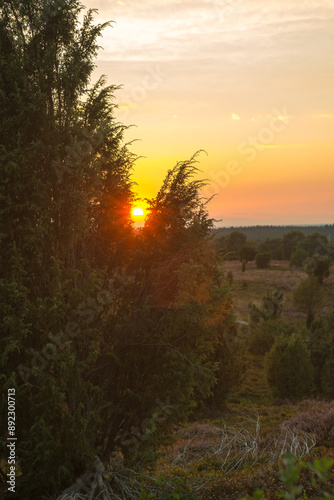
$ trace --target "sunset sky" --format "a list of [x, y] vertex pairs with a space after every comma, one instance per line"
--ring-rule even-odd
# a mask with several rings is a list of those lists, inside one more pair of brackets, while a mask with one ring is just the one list
[[154, 0], [86, 0], [85, 7], [98, 9], [97, 21], [115, 20], [112, 28], [107, 28], [99, 42], [104, 50], [100, 50], [94, 78], [105, 73], [109, 84], [124, 85], [116, 94], [117, 117], [123, 124], [136, 126], [127, 131], [125, 140], [139, 139], [131, 147], [132, 152], [144, 157], [137, 161], [133, 177], [138, 185], [136, 189], [140, 198], [155, 196], [167, 171], [178, 161], [190, 158], [198, 149], [206, 150], [199, 157], [199, 167], [210, 183], [204, 193], [207, 197], [216, 194], [210, 205], [210, 215], [222, 221], [218, 225], [334, 223], [334, 0]]

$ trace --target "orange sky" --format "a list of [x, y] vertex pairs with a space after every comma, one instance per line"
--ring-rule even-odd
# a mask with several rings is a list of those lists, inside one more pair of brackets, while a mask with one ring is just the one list
[[139, 197], [153, 197], [158, 190], [167, 170], [180, 160], [188, 159], [196, 150], [203, 149], [209, 154], [201, 154], [199, 166], [211, 184], [203, 194], [217, 194], [210, 205], [210, 215], [221, 220], [220, 225], [334, 223], [334, 0], [275, 0], [140, 0], [88, 0], [86, 7], [99, 9], [96, 21], [115, 20], [113, 27], [106, 29], [100, 44], [104, 50], [100, 50], [94, 77], [105, 74], [110, 84], [122, 84], [124, 88], [116, 93], [117, 118], [126, 125], [137, 125], [126, 132], [126, 140], [139, 139], [131, 148], [137, 155], [146, 156], [137, 162], [134, 174]]

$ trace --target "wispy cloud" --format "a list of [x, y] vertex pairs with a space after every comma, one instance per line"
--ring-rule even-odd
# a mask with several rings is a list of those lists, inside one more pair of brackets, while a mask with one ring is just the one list
[[[327, 149], [332, 148], [332, 135], [329, 125], [334, 116], [334, 89], [332, 85], [334, 70], [334, 0], [140, 0], [86, 0], [87, 7], [99, 9], [98, 21], [115, 20], [113, 27], [106, 30], [100, 43], [105, 49], [99, 52], [97, 74], [108, 74], [110, 83], [125, 85], [116, 95], [122, 107], [137, 108], [128, 111], [129, 123], [137, 123], [136, 137], [143, 137], [141, 154], [157, 158], [170, 156], [172, 148], [178, 158], [202, 147], [209, 152], [207, 172], [219, 169], [230, 160], [227, 145], [254, 138], [270, 123], [273, 108], [280, 110], [281, 125], [288, 118], [285, 113], [296, 115], [293, 124], [274, 140], [274, 144], [264, 144], [265, 154], [259, 155], [249, 171], [245, 168], [239, 179], [243, 178], [247, 189], [258, 181], [254, 173], [258, 164], [263, 162], [263, 172], [269, 172], [267, 161], [270, 156], [270, 177], [274, 163], [288, 180], [298, 165], [302, 165], [303, 173], [316, 172], [325, 189], [331, 183], [322, 179], [319, 167], [332, 171]], [[149, 66], [159, 67], [159, 84], [146, 86]], [[233, 192], [231, 204], [244, 199]], [[215, 197], [217, 203], [223, 205], [227, 199], [224, 191], [224, 198]], [[252, 195], [254, 199], [262, 203], [261, 197]], [[277, 196], [282, 197], [283, 187]]]

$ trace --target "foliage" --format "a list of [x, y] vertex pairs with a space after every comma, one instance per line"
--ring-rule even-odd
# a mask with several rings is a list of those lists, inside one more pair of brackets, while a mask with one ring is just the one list
[[156, 486], [156, 492], [147, 493], [149, 492], [143, 490], [140, 497], [140, 500], [200, 500], [200, 497], [186, 490], [182, 485], [178, 485], [179, 481], [176, 479], [165, 478], [164, 477], [155, 479]]
[[[330, 469], [333, 467], [334, 461], [325, 457], [321, 460], [317, 459], [312, 463], [298, 463], [292, 453], [285, 455], [283, 462], [284, 468], [279, 469], [281, 474], [280, 478], [283, 482], [287, 490], [283, 493], [282, 498], [286, 500], [295, 500], [303, 491], [303, 486], [297, 486], [297, 483], [300, 477], [300, 473], [302, 468], [308, 469], [323, 482], [328, 481]], [[316, 486], [315, 476], [313, 478], [313, 485]], [[321, 492], [325, 497], [329, 497], [327, 493]], [[317, 489], [321, 489], [318, 486]], [[303, 495], [304, 499], [305, 495]]]
[[264, 252], [270, 253], [272, 257], [272, 259], [278, 260], [282, 260], [283, 258], [283, 242], [282, 238], [266, 238], [265, 240], [260, 243], [258, 248], [259, 252], [263, 253]]
[[309, 275], [309, 276], [318, 278], [319, 282], [323, 283], [324, 279], [330, 275], [330, 267], [332, 263], [332, 259], [330, 256], [326, 255], [314, 254], [311, 260], [307, 263], [306, 267], [306, 271]]
[[[179, 164], [169, 171], [157, 197], [149, 201], [150, 213], [143, 231], [134, 232], [130, 218], [130, 210], [134, 197], [130, 175], [134, 157], [123, 142], [125, 127], [115, 122], [113, 101], [115, 86], [106, 86], [103, 78], [93, 85], [90, 80], [98, 47], [97, 41], [106, 25], [95, 24], [91, 10], [81, 17], [83, 6], [76, 0], [56, 0], [50, 2], [20, 1], [3, 3], [0, 30], [0, 114], [1, 136], [0, 159], [1, 266], [3, 274], [0, 284], [1, 332], [0, 370], [3, 389], [14, 386], [17, 396], [17, 419], [21, 422], [17, 444], [21, 476], [17, 478], [18, 495], [28, 500], [57, 493], [81, 475], [97, 456], [105, 463], [112, 452], [122, 449], [127, 460], [133, 459], [139, 443], [143, 447], [157, 443], [158, 430], [187, 415], [198, 399], [209, 397], [215, 385], [227, 392], [237, 369], [237, 355], [230, 351], [223, 338], [227, 331], [233, 340], [235, 329], [230, 289], [223, 274], [218, 272], [209, 236], [213, 223], [199, 192], [204, 182], [196, 179], [195, 157]], [[1, 456], [6, 457], [6, 430], [1, 427]], [[6, 410], [4, 398], [1, 402], [1, 413]]]
[[[99, 315], [102, 303], [91, 309], [85, 301], [99, 293], [105, 278], [105, 263], [100, 268], [96, 264], [100, 248], [100, 239], [107, 223], [111, 232], [122, 234], [118, 250], [120, 256], [125, 254], [122, 242], [130, 235], [129, 210], [132, 198], [130, 176], [132, 157], [122, 142], [124, 127], [114, 122], [112, 101], [115, 87], [104, 85], [103, 78], [91, 86], [90, 79], [98, 46], [97, 40], [106, 25], [95, 24], [91, 9], [78, 21], [82, 8], [76, 0], [57, 1], [48, 3], [28, 1], [2, 2], [0, 30], [1, 43], [0, 64], [1, 185], [0, 190], [1, 232], [4, 236], [1, 243], [1, 266], [4, 272], [1, 284], [2, 327], [1, 348], [1, 367], [4, 388], [15, 387], [17, 395], [17, 418], [21, 422], [17, 449], [22, 475], [17, 480], [18, 494], [27, 499], [54, 491], [78, 474], [92, 459], [99, 444], [99, 407], [93, 402], [99, 400], [99, 389], [92, 384], [89, 375], [98, 357]], [[104, 210], [106, 204], [110, 207], [119, 206], [122, 210], [106, 220]]]
[[110, 468], [106, 468], [97, 460], [91, 474], [84, 477], [60, 496], [57, 500], [89, 500], [89, 498], [100, 498], [106, 500], [116, 500], [120, 498], [148, 500], [170, 500], [174, 499], [187, 500], [234, 498], [238, 498], [258, 500], [268, 498], [280, 497], [289, 500], [295, 499], [297, 495], [302, 493], [304, 499], [315, 498], [334, 498], [329, 492], [333, 485], [333, 460], [326, 457], [317, 458], [316, 453], [312, 455], [313, 460], [308, 462], [297, 460], [293, 453], [287, 452], [280, 461], [279, 471], [276, 463], [263, 461], [256, 466], [249, 467], [244, 470], [233, 472], [227, 475], [218, 469], [208, 468], [202, 468], [197, 464], [189, 465], [186, 471], [180, 467], [175, 466], [154, 478], [146, 474], [141, 474], [129, 469], [114, 470]]
[[[223, 231], [226, 236], [237, 229], [245, 234], [247, 238], [258, 242], [260, 245], [264, 242], [269, 240], [278, 239], [282, 240], [284, 235], [294, 230], [301, 231], [306, 236], [312, 235], [316, 232], [327, 237], [329, 240], [334, 241], [334, 224], [326, 224], [328, 225], [304, 226], [286, 226], [282, 225], [278, 226], [268, 225], [246, 226], [217, 228], [215, 232], [220, 233]], [[267, 248], [260, 251], [269, 251]]]
[[292, 230], [284, 235], [283, 238], [283, 255], [285, 260], [290, 260], [292, 254], [294, 249], [300, 241], [302, 241], [305, 237], [304, 233], [302, 231], [298, 230]]
[[329, 243], [328, 238], [324, 234], [320, 234], [318, 231], [307, 236], [297, 244], [296, 249], [301, 249], [306, 252], [307, 256], [311, 257], [316, 254], [324, 255], [328, 255]]
[[307, 253], [304, 249], [297, 245], [293, 251], [290, 258], [290, 266], [298, 268], [303, 268], [305, 264], [307, 261], [308, 254]]
[[308, 327], [309, 327], [314, 319], [315, 313], [319, 308], [322, 304], [325, 298], [325, 293], [320, 283], [318, 278], [314, 276], [310, 276], [310, 277], [303, 281], [293, 292], [293, 302], [296, 309], [307, 314], [306, 323]]
[[232, 271], [229, 271], [227, 274], [227, 279], [231, 286], [233, 283], [234, 277]]
[[246, 263], [250, 261], [254, 260], [256, 253], [256, 248], [254, 244], [249, 242], [247, 242], [241, 249], [239, 253], [239, 259], [242, 261], [246, 261]]
[[303, 339], [298, 333], [288, 337], [284, 336], [277, 338], [271, 350], [267, 355], [265, 361], [265, 370], [268, 383], [272, 390], [274, 396], [282, 398], [299, 399], [309, 394], [312, 390], [313, 378], [313, 367], [310, 359], [310, 355]]
[[237, 230], [231, 232], [228, 236], [223, 236], [219, 239], [218, 244], [218, 248], [219, 252], [225, 256], [229, 260], [235, 260], [240, 259], [240, 254], [241, 250], [246, 244], [247, 238], [245, 234]]
[[[321, 459], [316, 459], [312, 462], [303, 463], [303, 462], [297, 461], [293, 454], [287, 453], [283, 459], [283, 466], [280, 470], [280, 480], [284, 483], [285, 491], [278, 492], [277, 496], [286, 500], [295, 500], [303, 494], [302, 498], [305, 499], [314, 498], [314, 496], [308, 497], [303, 485], [298, 484], [302, 478], [302, 472], [307, 471], [312, 471], [312, 480], [313, 490], [317, 493], [317, 498], [321, 498], [318, 495], [321, 494], [323, 499], [334, 500], [334, 488], [332, 491], [333, 495], [327, 491], [322, 490], [321, 484], [316, 481], [319, 480], [323, 483], [328, 483], [331, 476], [331, 470], [334, 464], [334, 461], [325, 457]], [[260, 490], [256, 490], [251, 498], [254, 500], [264, 500], [264, 493]]]
[[259, 307], [254, 304], [251, 304], [250, 317], [250, 323], [252, 327], [258, 326], [265, 321], [278, 318], [281, 314], [283, 305], [283, 300], [284, 296], [281, 290], [278, 289], [272, 292], [267, 292], [266, 296], [263, 297], [262, 302]]
[[256, 266], [258, 269], [262, 269], [268, 267], [270, 263], [271, 259], [271, 254], [268, 252], [260, 252], [256, 254], [255, 259]]
[[334, 408], [332, 403], [327, 403], [323, 402], [321, 409], [310, 410], [305, 412], [298, 412], [293, 418], [286, 420], [282, 423], [282, 428], [298, 429], [305, 432], [313, 434], [316, 441], [317, 445], [334, 446]]
[[309, 334], [308, 345], [315, 372], [315, 383], [318, 393], [331, 397], [334, 397], [334, 316], [333, 312], [323, 319], [314, 321], [311, 326]]
[[261, 323], [257, 326], [253, 328], [251, 336], [248, 342], [248, 348], [251, 353], [263, 355], [270, 351], [275, 341], [275, 339], [282, 335], [291, 335], [293, 332], [293, 327], [284, 322], [280, 319], [270, 319]]

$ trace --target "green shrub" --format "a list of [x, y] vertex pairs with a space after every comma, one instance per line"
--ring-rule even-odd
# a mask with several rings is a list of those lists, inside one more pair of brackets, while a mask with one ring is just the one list
[[249, 261], [253, 261], [255, 257], [256, 253], [256, 249], [254, 244], [247, 242], [241, 249], [239, 255], [240, 260], [242, 261], [246, 261], [246, 263]]
[[276, 338], [283, 334], [291, 335], [293, 331], [292, 327], [280, 319], [273, 319], [266, 321], [254, 328], [254, 329], [250, 338], [248, 347], [250, 352], [254, 354], [258, 354], [263, 355], [270, 351], [274, 343]]
[[307, 259], [308, 256], [306, 251], [302, 248], [298, 246], [294, 249], [294, 250], [291, 256], [290, 261], [290, 266], [298, 268], [303, 268]]
[[334, 396], [334, 314], [332, 311], [325, 319], [317, 320], [312, 324], [311, 330], [309, 336], [309, 344], [308, 344], [311, 356], [311, 360], [315, 371], [315, 385], [318, 392], [326, 396], [333, 398]]
[[[276, 492], [276, 496], [285, 500], [293, 500], [300, 498], [307, 500], [311, 498], [315, 498], [314, 494], [316, 493], [316, 498], [323, 499], [333, 500], [334, 489], [332, 489], [332, 494], [327, 491], [333, 484], [333, 469], [334, 461], [325, 457], [307, 463], [297, 461], [292, 453], [287, 453], [283, 459], [283, 466], [280, 470], [280, 480], [284, 483], [284, 488], [280, 492]], [[252, 496], [252, 500], [264, 500], [265, 498], [263, 491], [256, 489]], [[306, 473], [309, 473], [312, 484], [312, 491], [308, 485], [304, 484]], [[245, 500], [250, 497], [245, 497], [241, 500]], [[327, 486], [326, 490], [323, 489], [323, 486]], [[310, 491], [311, 497], [307, 496]]]
[[232, 271], [229, 271], [227, 274], [227, 279], [228, 281], [232, 286], [234, 278]]
[[301, 283], [293, 292], [293, 301], [296, 309], [307, 314], [306, 321], [307, 326], [310, 327], [314, 319], [315, 312], [319, 309], [323, 302], [325, 298], [325, 293], [320, 283], [318, 278], [314, 276], [309, 276], [306, 280]]
[[257, 326], [265, 321], [278, 318], [281, 314], [282, 310], [284, 294], [281, 290], [277, 289], [277, 290], [271, 292], [267, 292], [266, 296], [263, 297], [261, 305], [259, 307], [252, 303], [250, 305], [251, 308], [250, 313], [250, 323], [252, 327]]
[[265, 372], [268, 383], [272, 390], [274, 396], [282, 398], [300, 399], [311, 393], [313, 382], [313, 367], [307, 347], [302, 337], [298, 333], [289, 337], [285, 336], [277, 338], [270, 352], [265, 359]]
[[332, 258], [329, 256], [315, 254], [312, 258], [308, 263], [306, 267], [306, 272], [311, 276], [317, 277], [320, 283], [322, 283], [324, 279], [328, 277], [330, 273], [330, 267], [332, 263]]
[[259, 269], [266, 268], [270, 264], [271, 258], [271, 254], [268, 252], [261, 252], [256, 254], [255, 259], [256, 267]]

